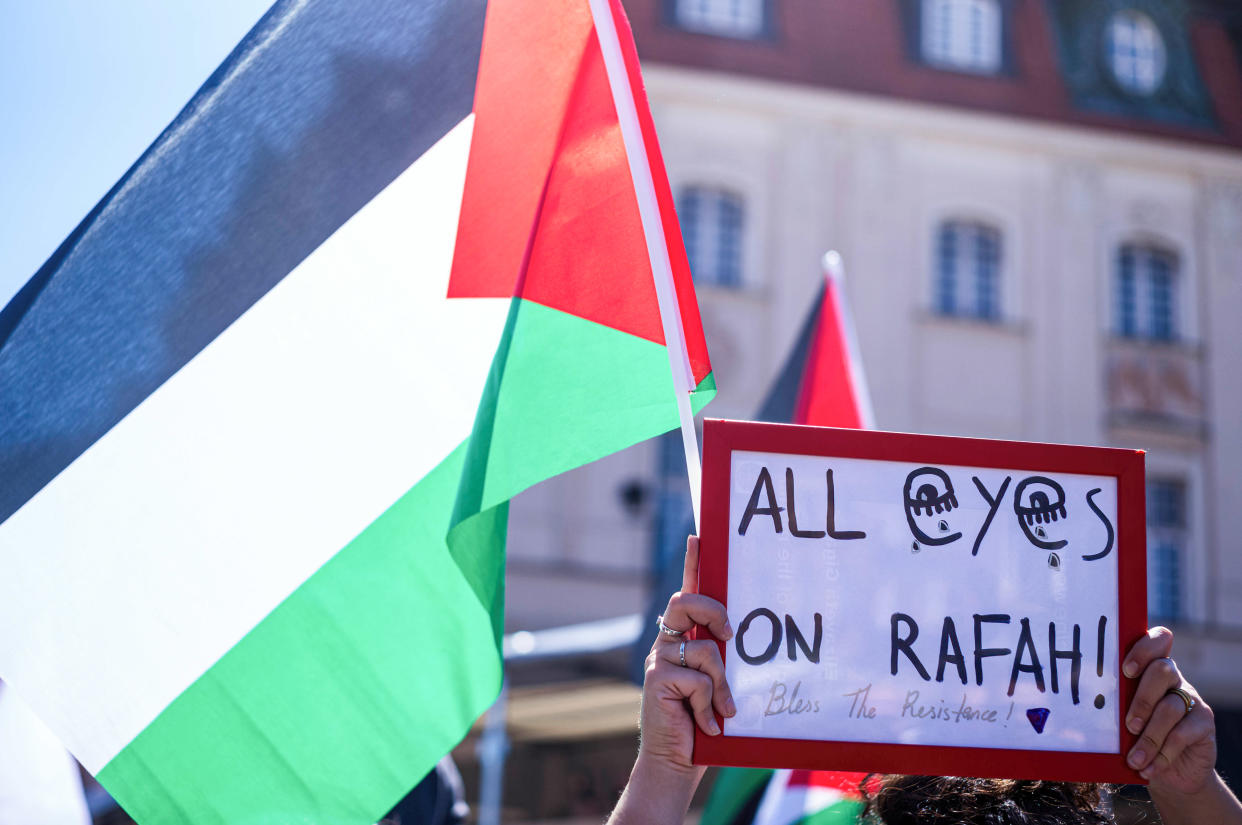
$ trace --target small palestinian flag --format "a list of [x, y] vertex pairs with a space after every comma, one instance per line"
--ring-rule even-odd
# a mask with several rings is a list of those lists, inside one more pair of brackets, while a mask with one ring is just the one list
[[777, 770], [773, 775], [766, 788], [753, 821], [754, 825], [854, 825], [865, 808], [861, 786], [867, 774], [846, 772], [797, 770]]
[[[839, 257], [830, 252], [825, 258], [825, 280], [778, 375], [756, 417], [762, 421], [856, 428], [874, 427], [867, 385], [843, 287], [844, 277]], [[853, 823], [864, 808], [858, 790], [867, 775], [862, 773], [725, 768], [720, 771], [711, 792], [702, 821], [714, 825], [786, 825], [797, 822], [842, 825]]]

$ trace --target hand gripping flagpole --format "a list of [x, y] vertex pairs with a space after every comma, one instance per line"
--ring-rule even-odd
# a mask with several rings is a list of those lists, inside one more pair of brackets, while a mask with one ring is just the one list
[[647, 152], [609, 0], [588, 0], [591, 10], [618, 118], [638, 205], [655, 286], [674, 387], [688, 474], [696, 534], [699, 530], [701, 487], [701, 465], [689, 394], [695, 389], [665, 235]]

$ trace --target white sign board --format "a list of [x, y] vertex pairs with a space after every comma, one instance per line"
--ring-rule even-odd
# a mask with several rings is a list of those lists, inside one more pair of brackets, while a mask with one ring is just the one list
[[[870, 755], [875, 745], [916, 746], [899, 755], [933, 760], [922, 773], [944, 773], [942, 748], [1100, 755], [1111, 761], [1071, 764], [1123, 768], [1121, 649], [1121, 558], [1143, 550], [1120, 546], [1118, 458], [1134, 460], [1135, 452], [1056, 447], [1063, 471], [1026, 444], [715, 422], [742, 428], [704, 474], [713, 501], [705, 504], [703, 582], [720, 588], [736, 635], [724, 648], [726, 673], [739, 713], [723, 722], [724, 742], [802, 743], [784, 751], [798, 764], [812, 742], [857, 743]], [[837, 455], [821, 454], [814, 442], [790, 452], [789, 431], [834, 434]], [[979, 769], [995, 763], [995, 754], [954, 751]], [[786, 434], [780, 449], [743, 449], [748, 438], [763, 447], [773, 431]], [[892, 438], [911, 453], [909, 459], [893, 458]], [[712, 476], [727, 461], [727, 486]], [[893, 771], [883, 765], [833, 765]]]

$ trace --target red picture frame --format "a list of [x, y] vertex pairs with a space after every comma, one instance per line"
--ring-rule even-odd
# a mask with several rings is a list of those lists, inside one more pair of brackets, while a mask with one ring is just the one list
[[[1050, 473], [1074, 473], [1116, 477], [1117, 486], [1118, 619], [1115, 630], [1120, 659], [1147, 630], [1144, 452], [1134, 450], [708, 419], [704, 423], [703, 493], [700, 546], [699, 591], [727, 605], [731, 453], [744, 451], [1016, 469]], [[1137, 740], [1122, 723], [1118, 753], [1100, 753], [745, 737], [709, 736], [696, 728], [693, 760], [698, 765], [812, 769], [1142, 784], [1146, 783], [1123, 759]], [[1120, 720], [1124, 720], [1138, 683], [1119, 674]], [[728, 663], [728, 646], [718, 641], [722, 657]], [[696, 627], [696, 638], [710, 638], [705, 628]]]

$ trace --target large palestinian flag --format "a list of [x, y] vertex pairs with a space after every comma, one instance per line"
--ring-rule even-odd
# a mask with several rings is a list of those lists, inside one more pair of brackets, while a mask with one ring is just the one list
[[292, 0], [276, 4], [170, 126], [0, 314], [0, 673], [140, 823], [373, 823], [459, 739], [498, 691], [507, 499], [532, 483], [677, 426], [676, 385], [702, 406], [713, 387], [693, 292], [626, 22], [614, 0]]

